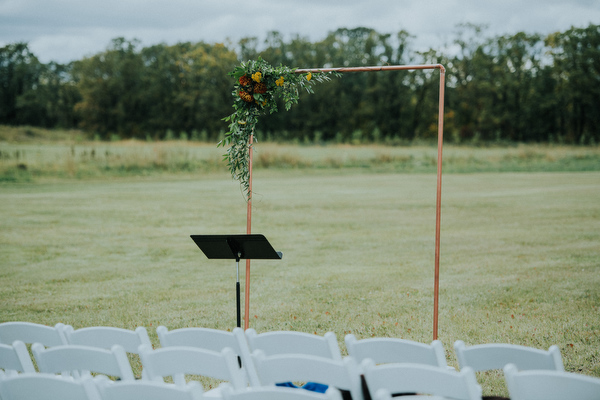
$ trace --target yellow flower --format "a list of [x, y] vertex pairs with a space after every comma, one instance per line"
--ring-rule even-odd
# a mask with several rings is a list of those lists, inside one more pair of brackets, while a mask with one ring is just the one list
[[307, 81], [310, 81], [312, 77], [312, 76], [311, 72], [309, 72], [306, 77]]
[[258, 71], [254, 74], [252, 74], [252, 78], [256, 83], [261, 82], [262, 74], [260, 71]]
[[277, 80], [276, 81], [277, 86], [283, 86], [284, 82], [284, 77], [282, 76]]

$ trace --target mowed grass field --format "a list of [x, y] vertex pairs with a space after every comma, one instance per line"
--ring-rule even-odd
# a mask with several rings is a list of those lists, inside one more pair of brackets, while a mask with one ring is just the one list
[[[235, 262], [207, 259], [190, 238], [191, 234], [246, 233], [246, 205], [237, 183], [233, 181], [223, 165], [199, 171], [96, 175], [81, 177], [65, 172], [0, 183], [0, 321], [28, 321], [52, 325], [60, 321], [78, 328], [88, 326], [147, 327], [154, 343], [158, 344], [154, 329], [161, 324], [171, 329], [196, 326], [228, 330], [235, 326]], [[258, 144], [257, 153], [290, 154], [301, 161], [314, 156], [313, 166], [282, 165], [254, 170], [253, 233], [265, 234], [276, 250], [284, 252], [284, 259], [251, 261], [250, 326], [259, 332], [282, 329], [316, 333], [335, 332], [344, 352], [343, 337], [350, 332], [361, 338], [376, 336], [398, 337], [428, 343], [432, 341], [436, 175], [431, 170], [402, 172], [396, 164], [381, 164], [377, 167], [328, 165], [320, 147], [280, 147]], [[490, 342], [514, 343], [544, 349], [554, 344], [560, 347], [567, 370], [600, 377], [600, 168], [582, 172], [526, 172], [478, 172], [472, 165], [469, 173], [450, 166], [443, 176], [440, 275], [439, 338], [444, 344], [450, 365], [457, 366], [452, 344], [460, 338], [469, 345]], [[497, 155], [497, 165], [519, 156], [505, 156], [517, 149], [455, 149], [448, 149], [448, 156], [472, 151], [471, 160], [492, 163], [489, 151]], [[481, 374], [484, 393], [506, 393], [499, 373]], [[16, 148], [51, 159], [44, 145], [2, 144], [2, 151], [13, 155]], [[405, 152], [410, 160], [422, 160], [436, 149], [381, 149], [378, 154]], [[554, 149], [593, 166], [597, 156], [576, 156], [577, 151], [597, 153], [598, 149]], [[551, 150], [519, 148], [523, 154], [546, 154], [532, 158], [551, 164]], [[85, 163], [70, 164], [66, 156], [56, 158], [74, 171], [85, 170]], [[243, 261], [240, 265], [242, 292], [247, 278]], [[336, 153], [353, 150], [373, 154], [373, 148], [340, 149]], [[71, 154], [73, 145], [62, 145], [63, 154]], [[136, 154], [142, 154], [149, 149], [141, 145]], [[19, 171], [29, 173], [35, 168], [29, 166]], [[122, 144], [108, 150], [116, 153]]]

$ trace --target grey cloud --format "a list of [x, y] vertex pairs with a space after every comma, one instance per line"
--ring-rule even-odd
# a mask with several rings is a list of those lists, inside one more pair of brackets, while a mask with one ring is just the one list
[[268, 31], [277, 30], [287, 38], [297, 35], [319, 41], [329, 32], [341, 27], [352, 28], [362, 26], [373, 28], [382, 33], [395, 33], [403, 29], [413, 35], [420, 46], [439, 47], [453, 35], [459, 23], [487, 24], [489, 34], [512, 34], [518, 31], [535, 32], [545, 34], [574, 26], [586, 26], [594, 21], [600, 21], [600, 8], [597, 0], [577, 0], [566, 2], [559, 0], [450, 0], [442, 2], [438, 0], [306, 0], [301, 2], [286, 0], [258, 0], [241, 2], [237, 0], [101, 0], [0, 0], [0, 45], [18, 41], [27, 41], [43, 62], [53, 60], [64, 62], [102, 51], [116, 37], [137, 38], [145, 45], [186, 41], [222, 42], [230, 38], [235, 43], [242, 37], [255, 36], [263, 40]]

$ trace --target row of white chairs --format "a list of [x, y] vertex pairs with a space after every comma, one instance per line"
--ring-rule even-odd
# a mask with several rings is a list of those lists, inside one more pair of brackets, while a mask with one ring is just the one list
[[[11, 377], [5, 377], [0, 370], [0, 398], [11, 400], [33, 400], [37, 399], [52, 400], [194, 400], [211, 400], [205, 396], [201, 385], [197, 382], [189, 382], [185, 386], [171, 385], [157, 382], [140, 380], [125, 382], [109, 382], [103, 379], [93, 379], [86, 377], [75, 380], [69, 380], [53, 375], [40, 373], [34, 374], [21, 374]], [[339, 392], [331, 388], [325, 393], [314, 393], [309, 391], [278, 387], [268, 387], [248, 388], [243, 391], [235, 391], [228, 384], [223, 384], [223, 400], [343, 400]]]
[[[209, 400], [199, 383], [189, 382], [182, 386], [144, 380], [112, 382], [105, 379], [94, 379], [87, 377], [76, 379], [66, 379], [56, 375], [40, 373], [23, 373], [8, 377], [0, 370], [0, 400], [30, 400], [35, 399], [58, 400], [197, 400]], [[596, 400], [600, 398], [600, 384], [597, 378], [564, 372], [539, 370], [518, 372], [514, 365], [510, 364], [504, 368], [512, 400], [544, 400], [561, 399]], [[340, 392], [330, 387], [324, 394], [300, 390], [272, 386], [252, 387], [236, 391], [229, 384], [223, 383], [221, 392], [223, 400], [343, 400]], [[382, 366], [388, 369], [376, 379], [391, 379], [385, 382], [384, 387], [378, 389], [372, 399], [377, 400], [392, 400], [391, 391], [405, 382], [417, 378], [418, 383], [423, 381], [416, 365], [399, 364]], [[444, 390], [444, 396], [423, 397], [419, 396], [408, 396], [403, 399], [462, 399], [461, 388], [457, 388], [450, 382], [452, 391]], [[435, 369], [428, 378], [439, 378], [440, 369]], [[430, 393], [431, 385], [427, 384], [423, 393]], [[481, 398], [476, 390], [471, 398]], [[416, 388], [418, 385], [411, 381], [411, 387]], [[403, 374], [390, 374], [394, 370]], [[425, 368], [433, 368], [426, 366], [419, 366]]]
[[[474, 371], [504, 368], [511, 398], [518, 399], [520, 370], [545, 370], [580, 381], [589, 379], [600, 393], [598, 379], [564, 372], [559, 350], [555, 345], [547, 351], [506, 344], [490, 344], [467, 347], [460, 341], [455, 344], [460, 373], [447, 366], [444, 349], [438, 340], [429, 345], [395, 338], [374, 338], [358, 340], [352, 335], [346, 335], [345, 340], [349, 356], [343, 359], [334, 333], [330, 333], [320, 336], [297, 332], [269, 332], [258, 334], [251, 329], [244, 332], [238, 328], [231, 332], [202, 328], [186, 328], [170, 331], [164, 327], [156, 328], [161, 348], [153, 350], [145, 328], [138, 328], [134, 331], [108, 327], [95, 327], [76, 330], [64, 325], [49, 327], [26, 323], [0, 323], [0, 342], [13, 341], [13, 345], [0, 345], [0, 368], [28, 373], [35, 371], [23, 342], [34, 343], [32, 350], [40, 372], [55, 373], [85, 377], [88, 370], [120, 378], [119, 386], [125, 382], [140, 384], [134, 380], [125, 352], [139, 354], [143, 365], [142, 380], [165, 384], [163, 378], [171, 375], [175, 384], [170, 386], [187, 387], [184, 374], [208, 376], [229, 382], [216, 390], [203, 393], [203, 397], [223, 396], [248, 392], [248, 384], [253, 392], [283, 381], [321, 382], [343, 390], [354, 399], [369, 398], [386, 398], [392, 393], [426, 393], [466, 400], [481, 399], [481, 389], [476, 381]], [[38, 332], [50, 335], [50, 330], [60, 340], [48, 339]], [[104, 363], [89, 364], [90, 358], [102, 358]], [[369, 390], [365, 392], [360, 380], [361, 374]], [[8, 360], [22, 363], [21, 368], [16, 364], [9, 364]], [[96, 346], [104, 349], [92, 349], [88, 346]], [[561, 380], [550, 378], [553, 383]]]

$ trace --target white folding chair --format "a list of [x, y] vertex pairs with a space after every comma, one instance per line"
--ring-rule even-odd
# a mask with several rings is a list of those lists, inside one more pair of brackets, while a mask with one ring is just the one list
[[545, 370], [564, 371], [564, 368], [559, 348], [553, 344], [547, 351], [519, 345], [494, 343], [490, 344], [482, 344], [466, 347], [464, 342], [460, 340], [454, 343], [455, 351], [460, 368], [469, 367], [477, 372], [497, 369], [500, 370], [506, 365], [510, 363], [514, 364], [520, 370]]
[[368, 358], [373, 360], [376, 364], [389, 363], [410, 363], [430, 365], [444, 368], [448, 368], [444, 349], [441, 341], [435, 340], [430, 344], [426, 344], [398, 338], [368, 338], [359, 340], [352, 334], [345, 335], [345, 342], [349, 356], [353, 357], [359, 363]]
[[29, 322], [6, 322], [0, 324], [0, 343], [7, 344], [11, 344], [18, 339], [26, 344], [40, 343], [47, 347], [66, 345], [67, 342], [63, 332], [65, 325], [60, 322], [53, 327]]
[[96, 381], [102, 400], [203, 400], [203, 390], [202, 385], [198, 382], [191, 382], [183, 386], [168, 384], [146, 380], [128, 381], [110, 382], [103, 379]]
[[6, 322], [0, 324], [0, 343], [9, 345], [16, 341], [20, 341], [27, 345], [31, 345], [34, 343], [40, 343], [46, 347], [58, 346], [67, 344], [66, 338], [64, 334], [64, 324], [59, 323], [52, 327], [40, 324], [28, 322], [20, 322]]
[[[193, 375], [206, 377], [229, 382], [237, 391], [247, 387], [247, 380], [245, 374], [239, 367], [237, 356], [230, 348], [226, 348], [219, 352], [197, 348], [180, 346], [167, 347], [154, 350], [147, 346], [141, 346], [139, 350], [143, 365], [148, 374], [148, 378], [154, 381], [164, 382], [164, 378], [171, 376], [175, 384], [181, 386], [186, 384], [185, 375]], [[205, 396], [219, 397], [219, 387], [205, 392]]]
[[302, 332], [290, 331], [273, 331], [257, 334], [255, 330], [251, 328], [245, 331], [245, 333], [251, 353], [257, 350], [263, 351], [266, 356], [270, 356], [280, 354], [301, 354], [310, 355], [327, 358], [332, 360], [341, 361], [342, 357], [336, 335], [332, 332], [327, 332], [324, 336], [320, 336]]
[[474, 371], [467, 366], [460, 372], [446, 368], [422, 364], [394, 363], [376, 365], [373, 360], [367, 359], [360, 363], [368, 390], [372, 397], [386, 398], [381, 393], [392, 393], [396, 394], [415, 393], [445, 397], [457, 400], [481, 400], [482, 392], [481, 388], [477, 382]]
[[78, 375], [85, 376], [92, 372], [117, 378], [126, 381], [135, 379], [124, 349], [118, 345], [113, 346], [110, 350], [76, 345], [57, 346], [50, 348], [45, 348], [42, 344], [35, 343], [32, 347], [32, 351], [40, 372], [51, 373], [60, 373], [66, 376], [73, 375], [77, 377]]
[[31, 358], [25, 345], [22, 341], [14, 341], [12, 345], [0, 344], [0, 369], [3, 369], [8, 376], [18, 373], [35, 373], [36, 371], [32, 362]]
[[165, 326], [159, 326], [156, 330], [160, 343], [163, 348], [174, 346], [183, 346], [192, 347], [219, 352], [226, 348], [232, 349], [239, 358], [241, 366], [251, 386], [259, 386], [258, 379], [252, 361], [251, 356], [244, 332], [241, 328], [234, 328], [232, 332], [208, 328], [193, 327], [176, 329], [169, 331]]
[[[251, 353], [257, 350], [261, 351], [267, 356], [287, 354], [299, 354], [316, 356], [341, 362], [342, 358], [336, 336], [333, 332], [328, 332], [323, 336], [294, 331], [271, 331], [259, 334], [254, 329], [250, 328], [245, 333]], [[309, 382], [303, 387], [308, 388], [314, 382]], [[289, 384], [292, 382], [278, 382], [281, 384]]]
[[3, 400], [32, 400], [36, 399], [53, 400], [101, 400], [96, 388], [89, 377], [78, 380], [70, 380], [54, 375], [39, 373], [25, 373], [12, 376], [9, 377], [0, 372], [0, 398]]
[[266, 386], [258, 387], [252, 387], [241, 390], [236, 390], [230, 385], [225, 383], [221, 385], [221, 392], [224, 400], [343, 400], [339, 391], [333, 388], [328, 389], [325, 393], [319, 393], [285, 387]]
[[261, 386], [271, 386], [283, 382], [313, 382], [329, 386], [328, 390], [332, 388], [349, 392], [353, 400], [362, 400], [362, 393], [359, 368], [351, 357], [347, 357], [341, 360], [335, 360], [307, 354], [280, 354], [267, 357], [262, 350], [256, 350], [252, 355]]
[[[115, 345], [120, 345], [128, 353], [139, 355], [138, 348], [142, 345], [152, 346], [146, 328], [142, 327], [137, 327], [134, 331], [126, 329], [120, 328], [101, 326], [89, 327], [74, 330], [72, 326], [68, 325], [64, 327], [64, 334], [69, 345], [79, 345], [100, 348], [109, 350]], [[142, 369], [142, 378], [145, 378], [145, 373]]]
[[511, 400], [563, 400], [567, 399], [588, 400], [596, 400], [600, 399], [600, 379], [579, 374], [561, 371], [539, 370], [535, 370], [519, 371], [516, 365], [512, 364], [508, 364], [503, 369], [510, 397]]

